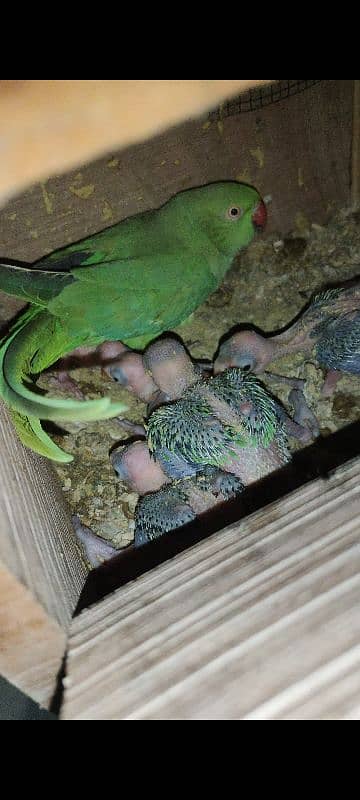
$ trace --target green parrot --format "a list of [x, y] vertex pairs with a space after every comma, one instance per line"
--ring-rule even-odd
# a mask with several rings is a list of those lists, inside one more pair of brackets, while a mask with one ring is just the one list
[[255, 188], [235, 182], [220, 182], [178, 193], [159, 209], [131, 217], [95, 235], [52, 253], [30, 267], [0, 263], [0, 289], [28, 301], [31, 305], [18, 319], [8, 334], [0, 343], [0, 395], [9, 407], [20, 439], [31, 449], [56, 461], [69, 462], [73, 457], [59, 449], [42, 428], [39, 420], [66, 421], [105, 419], [124, 412], [124, 405], [105, 398], [89, 401], [54, 399], [40, 393], [34, 382], [39, 374], [65, 355], [80, 346], [96, 346], [105, 341], [120, 340], [130, 347], [141, 348], [157, 335], [183, 321], [217, 288], [238, 251], [250, 243], [257, 229], [262, 229], [266, 221], [266, 208]]

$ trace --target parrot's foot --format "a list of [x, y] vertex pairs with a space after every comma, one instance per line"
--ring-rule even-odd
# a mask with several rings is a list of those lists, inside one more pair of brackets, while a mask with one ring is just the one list
[[145, 437], [146, 433], [144, 426], [135, 423], [127, 419], [118, 417], [117, 416], [116, 420], [121, 427], [128, 433], [132, 436], [136, 436]]
[[104, 562], [109, 560], [119, 554], [119, 550], [115, 548], [108, 542], [96, 534], [89, 528], [82, 524], [78, 516], [74, 515], [72, 519], [75, 535], [87, 562], [93, 569], [99, 566]]
[[323, 397], [331, 397], [333, 394], [338, 381], [342, 375], [338, 370], [329, 370], [326, 375], [325, 381], [323, 385], [321, 393]]
[[135, 547], [138, 547], [148, 542], [161, 536], [166, 532], [180, 528], [195, 519], [196, 515], [191, 507], [187, 502], [186, 494], [175, 486], [171, 485], [154, 493], [148, 494], [140, 498], [136, 508], [135, 517]]
[[83, 368], [87, 368], [102, 367], [105, 374], [108, 374], [108, 370], [115, 361], [129, 349], [124, 344], [118, 341], [107, 341], [97, 346], [82, 346], [77, 348], [59, 360], [56, 364], [56, 369], [61, 373], [67, 374], [71, 370]]
[[240, 478], [229, 472], [222, 471], [215, 467], [208, 465], [204, 467], [204, 471], [198, 474], [196, 481], [196, 485], [200, 490], [209, 491], [217, 498], [220, 494], [226, 500], [234, 497], [241, 493], [245, 488]]
[[278, 383], [284, 383], [292, 387], [293, 389], [302, 391], [305, 386], [306, 380], [302, 379], [280, 375], [266, 371], [265, 370], [264, 374], [268, 379]]
[[55, 374], [52, 374], [49, 379], [49, 384], [53, 387], [67, 390], [70, 394], [80, 400], [86, 399], [83, 393], [80, 389], [78, 385], [70, 376], [67, 371], [61, 370]]
[[[319, 436], [320, 430], [318, 421], [315, 415], [308, 405], [302, 391], [295, 388], [290, 392], [289, 401], [293, 407], [294, 411], [293, 422], [301, 432], [301, 428], [305, 433], [297, 437], [306, 442], [309, 438], [315, 438]], [[289, 430], [290, 435], [295, 435], [290, 432]]]
[[82, 346], [72, 351], [58, 361], [56, 366], [59, 370], [64, 371], [90, 366], [97, 364], [97, 356], [96, 358], [97, 348], [93, 346]]
[[230, 473], [222, 472], [220, 471], [213, 484], [212, 491], [214, 495], [219, 494], [226, 500], [234, 498], [244, 491], [245, 487], [240, 478]]

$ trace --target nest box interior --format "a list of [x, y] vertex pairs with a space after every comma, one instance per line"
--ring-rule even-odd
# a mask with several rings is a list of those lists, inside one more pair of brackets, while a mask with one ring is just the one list
[[[238, 180], [255, 186], [268, 201], [268, 224], [265, 232], [239, 255], [220, 288], [176, 331], [195, 358], [213, 358], [220, 340], [235, 324], [247, 322], [269, 332], [280, 329], [294, 318], [316, 290], [330, 283], [341, 283], [357, 275], [360, 240], [358, 128], [354, 133], [354, 121], [360, 110], [354, 106], [354, 81], [281, 81], [256, 89], [140, 143], [112, 151], [67, 173], [49, 177], [9, 200], [0, 210], [0, 256], [31, 262], [58, 248], [91, 235], [131, 215], [160, 206], [178, 191], [220, 180]], [[133, 518], [137, 497], [117, 479], [108, 458], [114, 444], [128, 438], [116, 421], [69, 425], [55, 439], [75, 457], [72, 464], [46, 466], [48, 478], [42, 478], [40, 502], [51, 508], [53, 519], [61, 517], [64, 530], [72, 513], [78, 515], [83, 523], [119, 548], [119, 558], [89, 575], [78, 606], [84, 609], [111, 591], [213, 533], [259, 509], [358, 454], [358, 422], [360, 403], [360, 385], [354, 376], [344, 377], [331, 401], [320, 396], [321, 372], [309, 359], [293, 355], [281, 363], [282, 372], [307, 379], [309, 401], [319, 418], [322, 440], [303, 450], [293, 443], [294, 461], [280, 478], [272, 476], [247, 492], [246, 497], [178, 532], [140, 552], [120, 551], [133, 541]], [[97, 369], [82, 368], [73, 375], [88, 398], [109, 394], [129, 403], [128, 416], [135, 422], [142, 422], [146, 408]], [[70, 576], [79, 571], [78, 588], [84, 583], [86, 574], [81, 554], [67, 532], [61, 546], [72, 550]], [[0, 325], [5, 325], [21, 309], [21, 303], [0, 293]], [[14, 455], [9, 447], [2, 469], [10, 475]], [[11, 480], [7, 488], [14, 508], [20, 499]], [[288, 388], [279, 385], [275, 391], [286, 406]], [[44, 601], [34, 577], [29, 583], [38, 601]], [[20, 579], [29, 587], [26, 569], [17, 569]], [[51, 693], [49, 688], [37, 698], [46, 704]], [[51, 390], [51, 375], [45, 377], [43, 386]], [[56, 625], [62, 626], [62, 615], [55, 611]], [[35, 462], [25, 468], [31, 472]]]

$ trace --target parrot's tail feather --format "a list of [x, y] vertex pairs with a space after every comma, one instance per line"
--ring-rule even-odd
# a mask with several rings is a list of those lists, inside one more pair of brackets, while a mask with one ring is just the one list
[[32, 303], [41, 308], [46, 308], [48, 301], [59, 294], [64, 287], [72, 283], [75, 280], [71, 274], [38, 269], [26, 264], [21, 264], [17, 262], [0, 263], [0, 289], [6, 293], [22, 299], [22, 300]]
[[0, 395], [10, 409], [18, 435], [24, 444], [39, 453], [57, 461], [65, 463], [72, 460], [72, 457], [65, 453], [53, 443], [41, 427], [40, 418], [59, 422], [103, 420], [117, 416], [127, 410], [127, 406], [122, 403], [111, 402], [110, 398], [106, 397], [96, 400], [80, 401], [52, 398], [38, 394], [28, 386], [27, 367], [29, 363], [29, 353], [22, 348], [21, 336], [18, 342], [18, 335], [37, 317], [37, 312], [30, 310], [16, 324], [8, 336], [0, 344]]
[[17, 336], [34, 317], [34, 314], [26, 314], [18, 323], [0, 347], [0, 394], [8, 406], [26, 416], [55, 421], [87, 421], [111, 418], [124, 412], [128, 408], [122, 403], [112, 403], [110, 398], [106, 397], [96, 400], [82, 401], [67, 399], [52, 398], [40, 395], [26, 385], [26, 374], [24, 369], [21, 346], [17, 348]]
[[73, 460], [73, 456], [67, 453], [57, 446], [45, 432], [42, 428], [40, 421], [34, 417], [27, 417], [18, 413], [18, 412], [11, 408], [10, 412], [15, 428], [22, 443], [27, 447], [41, 455], [60, 463], [69, 463]]

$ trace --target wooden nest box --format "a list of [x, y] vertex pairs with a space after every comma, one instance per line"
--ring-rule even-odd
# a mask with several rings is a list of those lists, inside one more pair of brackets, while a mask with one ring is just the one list
[[[241, 513], [187, 536], [183, 532], [136, 553], [120, 555], [113, 564], [89, 575], [75, 541], [67, 500], [50, 463], [21, 447], [2, 404], [0, 408], [0, 672], [46, 708], [51, 704], [64, 656], [62, 719], [270, 719], [357, 718], [360, 705], [360, 637], [359, 614], [360, 564], [359, 423], [333, 436], [322, 462], [315, 447], [303, 452], [289, 469], [282, 487], [271, 476], [260, 494], [254, 489]], [[178, 190], [219, 180], [236, 179], [255, 185], [263, 195], [271, 195], [268, 233], [284, 237], [310, 221], [321, 227], [337, 209], [360, 209], [360, 81], [0, 81], [0, 105], [3, 131], [0, 158], [0, 256], [32, 262], [44, 254], [138, 212], [158, 206]], [[22, 305], [0, 294], [0, 321], [3, 325]]]

